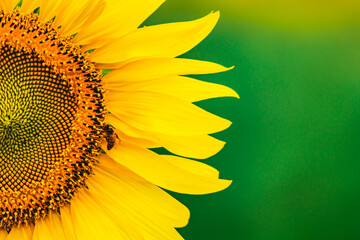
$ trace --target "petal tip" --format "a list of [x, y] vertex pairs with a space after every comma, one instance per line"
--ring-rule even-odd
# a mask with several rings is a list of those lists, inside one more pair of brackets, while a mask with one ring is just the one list
[[211, 13], [204, 17], [204, 20], [207, 21], [212, 22], [214, 26], [212, 27], [216, 27], [215, 26], [219, 20], [220, 16], [220, 11], [212, 11]]
[[220, 18], [220, 11], [215, 11], [214, 13], [214, 10], [211, 14], [215, 15], [213, 16], [219, 18]]
[[225, 182], [224, 186], [226, 186], [224, 189], [228, 188], [233, 182], [233, 180], [224, 180], [224, 184]]
[[234, 90], [233, 91], [233, 95], [232, 96], [238, 99], [240, 99], [240, 97], [238, 93]]

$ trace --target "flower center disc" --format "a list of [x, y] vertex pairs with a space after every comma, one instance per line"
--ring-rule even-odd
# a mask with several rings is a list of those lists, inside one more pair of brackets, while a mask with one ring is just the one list
[[43, 61], [36, 56], [19, 51], [15, 51], [5, 44], [0, 50], [0, 165], [0, 187], [13, 191], [18, 191], [25, 187], [29, 187], [32, 183], [41, 181], [60, 159], [70, 142], [71, 130], [71, 124], [76, 113], [76, 96], [70, 90], [71, 86], [58, 75], [50, 70]]
[[9, 231], [12, 227], [34, 223], [38, 219], [46, 217], [50, 211], [57, 211], [60, 207], [69, 202], [78, 189], [85, 186], [85, 181], [92, 172], [92, 166], [95, 162], [95, 158], [100, 152], [100, 142], [103, 132], [104, 122], [103, 91], [100, 84], [101, 72], [87, 58], [87, 54], [83, 53], [79, 47], [74, 45], [71, 37], [63, 38], [53, 27], [51, 22], [41, 23], [35, 14], [24, 15], [17, 11], [6, 14], [0, 10], [0, 195], [0, 227]]

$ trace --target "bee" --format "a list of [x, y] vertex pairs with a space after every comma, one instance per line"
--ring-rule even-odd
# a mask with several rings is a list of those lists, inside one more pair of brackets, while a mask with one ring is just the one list
[[106, 125], [103, 129], [105, 134], [105, 138], [107, 142], [107, 150], [111, 150], [113, 148], [115, 144], [117, 139], [119, 139], [117, 135], [114, 131], [114, 130], [110, 125]]

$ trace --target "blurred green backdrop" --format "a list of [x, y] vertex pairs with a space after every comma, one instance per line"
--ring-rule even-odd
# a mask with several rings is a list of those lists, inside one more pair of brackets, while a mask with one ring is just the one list
[[360, 146], [360, 50], [359, 19], [360, 1], [304, 0], [263, 0], [169, 0], [144, 24], [148, 25], [168, 22], [190, 20], [203, 16], [214, 10], [221, 10], [222, 17], [216, 29], [205, 41], [186, 55], [188, 57], [217, 62], [227, 66], [235, 65], [236, 69], [226, 73], [200, 77], [201, 79], [224, 84], [235, 89], [241, 96], [240, 100], [228, 98], [209, 100], [198, 104], [206, 109], [233, 121], [233, 127], [215, 136], [228, 142], [223, 151], [206, 162], [220, 170], [221, 177], [235, 180], [230, 188], [220, 193], [204, 196], [190, 196], [174, 195], [190, 208], [192, 215], [189, 226], [179, 230], [187, 240], [212, 239], [236, 240], [297, 239], [360, 239]]

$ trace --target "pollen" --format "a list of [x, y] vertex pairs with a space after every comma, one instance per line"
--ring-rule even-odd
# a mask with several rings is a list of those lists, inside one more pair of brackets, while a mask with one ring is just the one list
[[92, 173], [92, 167], [96, 162], [96, 157], [101, 151], [100, 142], [105, 124], [104, 119], [103, 89], [100, 83], [102, 75], [100, 70], [89, 60], [86, 53], [72, 42], [72, 37], [62, 37], [53, 26], [52, 22], [42, 23], [36, 14], [23, 14], [18, 11], [7, 13], [0, 11], [0, 228], [9, 231], [12, 227], [33, 224], [36, 220], [45, 218], [51, 211], [57, 211], [71, 200], [80, 188], [86, 187], [86, 180]]

